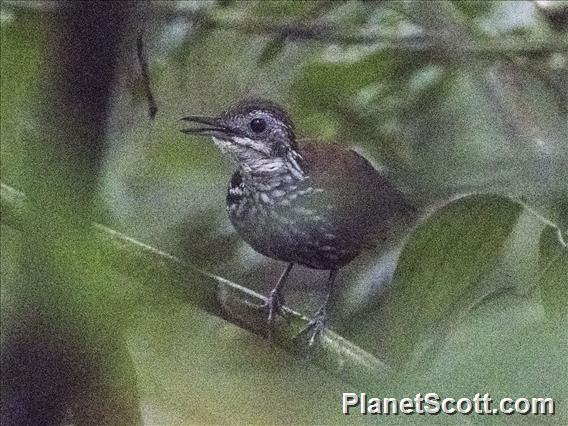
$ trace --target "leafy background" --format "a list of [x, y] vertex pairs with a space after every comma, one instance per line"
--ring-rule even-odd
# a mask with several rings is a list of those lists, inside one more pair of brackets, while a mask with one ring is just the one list
[[[371, 388], [341, 381], [230, 324], [181, 301], [170, 287], [148, 286], [95, 265], [90, 270], [99, 285], [76, 290], [106, 321], [120, 324], [130, 360], [113, 368], [134, 369], [142, 419], [147, 424], [321, 423], [360, 422], [361, 416], [340, 416], [341, 392], [364, 392], [391, 397], [430, 392], [458, 398], [476, 393], [517, 397], [548, 396], [557, 399], [559, 412], [551, 421], [568, 422], [567, 346], [568, 254], [553, 223], [566, 235], [568, 223], [568, 48], [566, 25], [552, 13], [568, 13], [566, 2], [232, 2], [150, 2], [141, 12], [153, 90], [160, 109], [155, 120], [149, 120], [133, 40], [126, 40], [108, 119], [104, 165], [100, 175], [97, 207], [100, 221], [211, 272], [266, 294], [284, 266], [258, 255], [238, 238], [225, 215], [223, 198], [232, 167], [210, 143], [180, 134], [179, 118], [190, 113], [217, 113], [238, 98], [253, 95], [274, 99], [289, 108], [300, 134], [319, 137], [355, 147], [392, 178], [425, 213], [417, 228], [401, 229], [402, 241], [364, 254], [339, 274], [340, 300], [333, 310], [331, 328], [395, 368], [392, 375]], [[2, 2], [1, 160], [2, 182], [19, 189], [31, 169], [22, 144], [42, 132], [36, 116], [46, 81], [46, 36], [54, 25], [52, 3]], [[23, 279], [21, 232], [2, 222], [2, 316], [8, 319], [14, 302], [8, 289]], [[287, 303], [309, 316], [321, 301], [323, 273], [300, 268], [292, 274]], [[463, 422], [465, 417], [436, 417], [436, 422]], [[516, 416], [498, 419], [513, 422], [535, 420]], [[478, 417], [471, 421], [496, 421]]]

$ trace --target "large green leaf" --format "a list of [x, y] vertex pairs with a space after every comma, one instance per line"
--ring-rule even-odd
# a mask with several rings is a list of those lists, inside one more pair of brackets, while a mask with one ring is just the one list
[[454, 201], [429, 217], [410, 238], [402, 253], [394, 279], [392, 291], [388, 302], [391, 331], [390, 350], [394, 363], [400, 365], [408, 362], [412, 351], [422, 335], [435, 331], [442, 324], [446, 325], [461, 312], [489, 291], [481, 278], [488, 267], [496, 262], [499, 252], [512, 230], [523, 208], [517, 203], [507, 198], [493, 195], [472, 195]]
[[541, 275], [539, 281], [542, 301], [547, 315], [550, 319], [566, 319], [568, 312], [568, 249], [561, 241], [557, 229], [551, 226], [547, 226], [542, 233], [540, 243], [540, 256], [539, 260], [541, 269]]
[[[556, 400], [556, 415], [546, 418], [542, 416], [493, 416], [481, 415], [470, 418], [473, 423], [483, 422], [504, 424], [513, 423], [545, 424], [551, 421], [555, 424], [567, 424], [566, 411], [562, 409], [566, 400], [566, 379], [568, 371], [566, 342], [568, 338], [567, 327], [563, 323], [546, 321], [537, 292], [524, 295], [505, 293], [487, 299], [454, 326], [444, 341], [440, 342], [436, 356], [419, 369], [399, 375], [389, 394], [414, 395], [419, 389], [437, 393], [442, 397], [472, 397], [477, 393], [483, 394], [488, 393], [494, 401], [504, 397], [519, 398], [547, 397]], [[438, 416], [436, 424], [453, 424], [466, 422], [465, 416]], [[495, 401], [490, 408], [498, 407]]]

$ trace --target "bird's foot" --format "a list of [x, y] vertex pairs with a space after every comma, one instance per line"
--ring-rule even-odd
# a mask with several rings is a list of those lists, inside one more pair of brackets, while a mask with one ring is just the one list
[[268, 296], [265, 304], [265, 308], [268, 313], [268, 318], [267, 320], [269, 324], [274, 323], [276, 315], [284, 316], [284, 312], [282, 308], [284, 303], [283, 297], [277, 289], [273, 289]]
[[283, 308], [284, 304], [284, 300], [283, 297], [278, 289], [273, 289], [268, 296], [264, 306], [265, 309], [268, 313], [267, 319], [268, 331], [268, 335], [269, 339], [272, 339], [272, 335], [276, 318], [277, 314], [278, 315], [285, 319], [288, 319], [288, 315], [286, 313]]
[[308, 343], [310, 347], [313, 347], [315, 344], [321, 337], [325, 329], [327, 321], [325, 308], [321, 307], [315, 315], [313, 319], [307, 324], [307, 326], [298, 333], [297, 337], [304, 336], [304, 335], [308, 336]]

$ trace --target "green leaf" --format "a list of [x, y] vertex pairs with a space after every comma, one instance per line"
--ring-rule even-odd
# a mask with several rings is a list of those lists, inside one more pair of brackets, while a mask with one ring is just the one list
[[279, 1], [265, 1], [263, 2], [259, 2], [254, 5], [254, 11], [256, 16], [268, 18], [277, 18], [275, 17], [288, 18], [302, 16], [315, 6], [310, 2]]
[[[565, 323], [545, 321], [538, 292], [516, 295], [505, 293], [486, 300], [455, 325], [444, 341], [439, 343], [440, 347], [434, 359], [427, 363], [422, 363], [422, 369], [411, 372], [403, 371], [393, 382], [393, 394], [411, 394], [418, 389], [427, 389], [444, 397], [472, 396], [476, 393], [488, 393], [496, 400], [503, 397], [549, 397], [556, 400], [557, 413], [553, 423], [566, 424], [567, 411], [559, 409], [566, 397], [566, 381], [568, 366], [566, 362], [566, 344], [568, 333]], [[486, 421], [493, 424], [495, 416], [473, 416], [473, 423]], [[517, 424], [521, 421], [520, 416], [506, 416], [502, 424]], [[445, 425], [444, 418], [451, 424], [456, 423], [444, 416], [440, 416], [440, 423]]]
[[555, 319], [566, 318], [568, 311], [568, 248], [562, 244], [559, 238], [558, 230], [551, 226], [547, 226], [542, 232], [540, 242], [540, 252], [539, 263], [541, 271], [541, 275], [539, 281], [542, 301], [547, 315], [550, 319]]
[[275, 57], [281, 53], [285, 46], [286, 41], [286, 37], [275, 37], [268, 42], [262, 50], [257, 63], [261, 66], [265, 65], [271, 62]]
[[471, 306], [473, 302], [489, 292], [481, 277], [487, 268], [495, 263], [502, 247], [512, 230], [523, 208], [520, 204], [504, 197], [492, 195], [472, 195], [454, 201], [435, 213], [424, 222], [409, 239], [402, 253], [394, 279], [393, 286], [388, 303], [391, 332], [390, 351], [394, 363], [400, 365], [406, 363], [421, 336], [436, 330], [440, 324], [446, 324], [459, 313]]

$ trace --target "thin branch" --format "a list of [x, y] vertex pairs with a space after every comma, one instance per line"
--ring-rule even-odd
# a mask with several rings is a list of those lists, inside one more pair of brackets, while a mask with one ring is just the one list
[[[155, 285], [163, 288], [164, 282], [173, 285], [183, 300], [210, 314], [221, 318], [243, 329], [260, 336], [266, 337], [266, 313], [261, 306], [265, 302], [265, 298], [249, 289], [208, 273], [181, 261], [175, 257], [145, 244], [100, 224], [94, 224], [94, 239], [109, 266], [117, 271], [146, 285]], [[274, 343], [299, 358], [307, 358], [322, 369], [339, 378], [350, 383], [360, 385], [364, 384], [376, 386], [391, 373], [391, 369], [377, 358], [338, 335], [328, 330], [323, 334], [321, 343], [314, 348], [308, 348], [306, 340], [296, 339], [297, 333], [307, 325], [308, 319], [296, 312], [285, 308], [289, 320], [277, 322], [273, 335]], [[12, 226], [24, 232], [33, 230], [33, 225], [27, 217], [27, 202], [23, 193], [1, 183], [0, 207], [2, 223]]]

